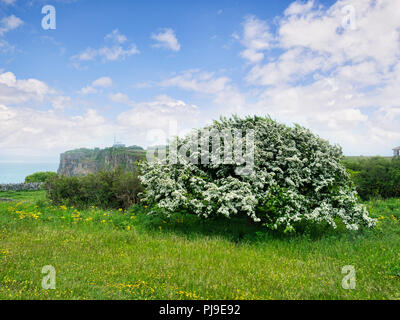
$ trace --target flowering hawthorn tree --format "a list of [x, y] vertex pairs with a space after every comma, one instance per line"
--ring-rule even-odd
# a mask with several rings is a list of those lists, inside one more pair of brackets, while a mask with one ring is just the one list
[[326, 223], [335, 228], [340, 220], [348, 230], [357, 230], [360, 226], [375, 227], [376, 221], [369, 216], [365, 207], [358, 202], [357, 194], [345, 169], [340, 163], [343, 154], [340, 146], [333, 146], [307, 129], [298, 125], [288, 127], [269, 118], [249, 117], [242, 119], [235, 116], [229, 119], [222, 118], [201, 130], [224, 132], [253, 131], [254, 142], [251, 147], [248, 142], [246, 153], [252, 155], [253, 161], [251, 170], [243, 174], [243, 161], [193, 161], [203, 157], [204, 145], [211, 153], [211, 160], [218, 158], [227, 150], [240, 151], [241, 146], [233, 145], [222, 139], [219, 146], [213, 147], [211, 138], [202, 136], [197, 129], [183, 139], [176, 138], [175, 144], [179, 150], [195, 137], [200, 139], [194, 148], [186, 148], [184, 153], [175, 153], [175, 161], [171, 161], [172, 148], [170, 144], [163, 157], [156, 158], [151, 161], [145, 161], [140, 164], [140, 179], [146, 190], [144, 197], [145, 201], [160, 208], [168, 215], [179, 210], [185, 210], [205, 218], [217, 215], [229, 216], [243, 214], [272, 230], [294, 231], [298, 223]]

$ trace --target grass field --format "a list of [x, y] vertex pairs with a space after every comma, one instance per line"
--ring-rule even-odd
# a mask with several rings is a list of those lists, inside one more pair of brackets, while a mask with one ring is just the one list
[[[400, 199], [376, 200], [367, 203], [372, 215], [380, 220], [375, 230], [362, 230], [355, 233], [340, 231], [317, 237], [301, 236], [278, 236], [267, 232], [240, 219], [226, 220], [216, 220], [205, 223], [193, 216], [176, 215], [168, 219], [146, 216], [147, 209], [139, 206], [127, 211], [107, 211], [94, 208], [80, 211], [74, 208], [54, 207], [46, 202], [44, 192], [0, 192], [0, 198], [13, 198], [15, 202], [0, 202], [0, 299], [400, 299]], [[56, 269], [56, 290], [42, 290], [42, 266], [51, 265]], [[346, 290], [342, 288], [342, 268], [347, 265], [355, 266], [356, 273], [356, 290]]]

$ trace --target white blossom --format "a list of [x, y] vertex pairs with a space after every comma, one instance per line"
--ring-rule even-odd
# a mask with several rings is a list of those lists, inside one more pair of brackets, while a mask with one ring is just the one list
[[[258, 117], [242, 119], [235, 117], [228, 119], [224, 118], [205, 128], [207, 130], [255, 130], [254, 168], [253, 172], [245, 176], [238, 175], [236, 170], [243, 164], [233, 162], [229, 164], [224, 163], [194, 164], [178, 154], [178, 163], [171, 164], [166, 161], [157, 160], [150, 162], [142, 162], [140, 179], [146, 189], [144, 200], [165, 210], [167, 215], [179, 210], [185, 210], [203, 217], [219, 215], [228, 216], [243, 214], [271, 229], [293, 230], [299, 222], [307, 221], [319, 223], [326, 223], [336, 229], [339, 220], [350, 230], [357, 230], [360, 225], [371, 227], [375, 226], [376, 220], [370, 218], [365, 207], [359, 204], [356, 192], [345, 169], [340, 163], [342, 151], [339, 146], [332, 146], [326, 141], [313, 134], [307, 129], [297, 125], [289, 127], [267, 118]], [[216, 149], [212, 157], [219, 157], [223, 155], [224, 147]], [[186, 144], [191, 135], [183, 139], [177, 139], [179, 145]], [[199, 157], [199, 150], [192, 150], [191, 156]]]

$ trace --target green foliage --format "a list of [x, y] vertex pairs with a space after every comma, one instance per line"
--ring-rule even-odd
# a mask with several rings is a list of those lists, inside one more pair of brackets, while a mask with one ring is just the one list
[[44, 200], [46, 197], [46, 191], [44, 190], [40, 190], [38, 191], [1, 191], [0, 194], [0, 198], [4, 198], [11, 199], [15, 201], [35, 202], [37, 201]]
[[124, 172], [121, 168], [111, 171], [102, 171], [98, 173], [80, 177], [72, 177], [58, 176], [54, 177], [47, 182], [46, 186], [48, 197], [56, 206], [60, 204], [79, 207], [97, 206], [103, 208], [126, 208], [138, 202], [138, 194], [143, 191], [140, 183], [135, 172]]
[[[257, 225], [248, 225], [243, 217], [233, 217], [229, 220], [223, 217], [216, 217], [206, 222], [194, 215], [175, 213], [168, 218], [163, 214], [149, 215], [150, 209], [137, 204], [128, 210], [103, 210], [99, 208], [80, 209], [69, 207], [51, 205], [42, 200], [36, 204], [31, 202], [44, 194], [40, 191], [21, 202], [0, 204], [0, 299], [42, 299], [46, 300], [83, 299], [105, 300], [110, 299], [150, 299], [163, 300], [202, 299], [206, 300], [261, 299], [306, 299], [328, 300], [345, 299], [399, 299], [400, 265], [398, 251], [400, 244], [400, 199], [376, 200], [367, 203], [372, 216], [379, 218], [378, 228], [361, 230], [354, 232], [344, 230], [315, 238], [295, 234], [278, 235]], [[43, 290], [41, 286], [43, 277], [42, 266], [52, 264], [57, 270], [57, 290]], [[357, 290], [344, 290], [341, 285], [343, 280], [342, 267], [350, 264], [356, 267]]]
[[358, 193], [363, 200], [367, 200], [376, 197], [387, 198], [400, 197], [400, 158], [391, 158], [378, 157], [366, 158], [360, 157], [362, 158], [347, 158], [343, 160], [343, 164], [346, 166], [355, 185]]
[[25, 178], [25, 183], [37, 183], [46, 182], [50, 179], [58, 175], [54, 172], [37, 172], [35, 173], [30, 175]]

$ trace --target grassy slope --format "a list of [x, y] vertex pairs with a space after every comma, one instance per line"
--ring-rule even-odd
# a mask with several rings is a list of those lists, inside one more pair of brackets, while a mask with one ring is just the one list
[[[81, 212], [73, 208], [52, 207], [45, 204], [43, 192], [25, 193], [0, 193], [0, 197], [8, 198], [13, 197], [23, 201], [11, 203], [0, 203], [0, 299], [248, 299], [400, 299], [400, 223], [400, 199], [368, 202], [372, 216], [381, 217], [377, 230], [354, 233], [334, 233], [318, 239], [303, 237], [276, 237], [236, 219], [230, 223], [215, 221], [203, 224], [195, 217], [177, 215], [168, 220], [146, 217], [145, 209], [138, 207], [131, 212], [105, 211], [93, 208]], [[41, 289], [41, 268], [46, 265], [53, 265], [57, 272], [57, 290], [46, 290]], [[357, 290], [344, 290], [341, 286], [342, 277], [341, 270], [344, 265], [354, 265], [357, 273]], [[36, 207], [34, 200], [40, 200]]]
[[18, 200], [16, 201], [34, 202], [40, 200], [45, 200], [46, 196], [46, 192], [44, 191], [1, 191], [0, 194], [0, 198], [13, 199]]

